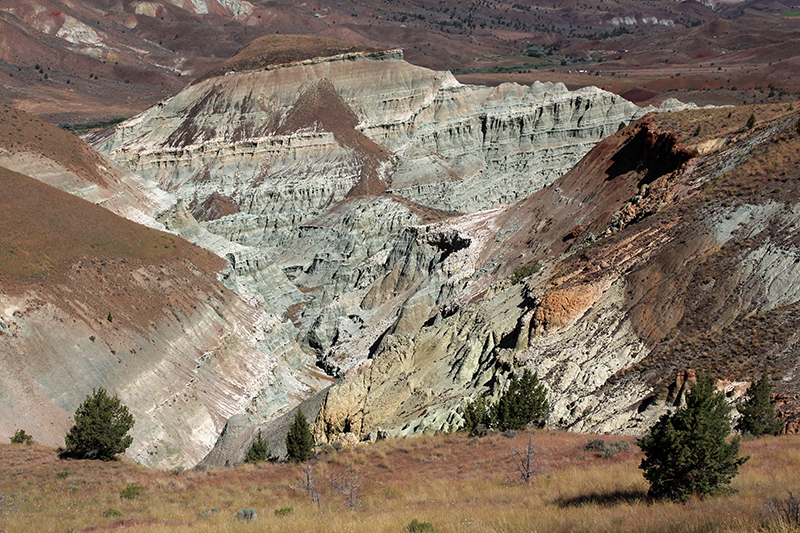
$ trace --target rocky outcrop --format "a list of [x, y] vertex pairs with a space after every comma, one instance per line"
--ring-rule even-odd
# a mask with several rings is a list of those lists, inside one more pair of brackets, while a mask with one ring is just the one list
[[[388, 279], [361, 305], [370, 284], [385, 273], [386, 252], [402, 241], [406, 228], [438, 220], [460, 211], [473, 212], [513, 202], [541, 188], [574, 165], [596, 142], [647, 111], [595, 87], [572, 92], [560, 84], [504, 85], [494, 88], [461, 85], [448, 73], [428, 70], [403, 62], [401, 51], [357, 51], [267, 66], [249, 58], [256, 71], [239, 66], [221, 76], [203, 79], [165, 102], [91, 140], [94, 145], [127, 168], [152, 180], [194, 208], [204, 221], [200, 225], [213, 234], [252, 249], [274, 261], [307, 297], [286, 300], [305, 346], [315, 351], [326, 368], [346, 370], [325, 353], [349, 342], [374, 342], [377, 336], [369, 330], [400, 313], [406, 318], [424, 315], [448, 295], [422, 292], [406, 305], [386, 291], [403, 291]], [[208, 206], [219, 205], [222, 198], [226, 210], [207, 217]], [[402, 284], [414, 285], [404, 274]], [[250, 280], [238, 284], [244, 291]]]
[[[749, 135], [735, 135], [721, 151], [699, 156], [648, 121], [600, 143], [580, 164], [549, 187], [513, 207], [496, 211], [483, 224], [494, 229], [485, 238], [471, 238], [462, 232], [460, 241], [479, 258], [468, 276], [411, 328], [406, 320], [400, 332], [386, 327], [377, 344], [330, 392], [316, 424], [319, 439], [367, 438], [374, 430], [397, 436], [424, 431], [449, 431], [461, 423], [458, 410], [466, 398], [483, 393], [500, 394], [510, 372], [525, 367], [535, 370], [549, 389], [552, 411], [549, 424], [578, 431], [640, 433], [681, 400], [697, 369], [724, 380], [726, 394], [734, 400], [767, 358], [784, 376], [773, 386], [786, 391], [796, 390], [797, 339], [793, 331], [800, 299], [795, 293], [795, 240], [788, 228], [795, 224], [798, 197], [794, 188], [777, 204], [764, 193], [776, 194], [772, 178], [760, 174], [761, 165], [780, 154], [785, 169], [797, 164], [797, 137], [785, 131], [797, 118], [783, 118]], [[412, 248], [397, 250], [412, 262], [437, 238], [415, 239]], [[735, 183], [755, 185], [736, 205], [727, 199]], [[449, 258], [436, 258], [427, 269], [434, 274]], [[438, 230], [442, 239], [454, 230], [444, 222]], [[508, 277], [516, 269], [524, 279]]]

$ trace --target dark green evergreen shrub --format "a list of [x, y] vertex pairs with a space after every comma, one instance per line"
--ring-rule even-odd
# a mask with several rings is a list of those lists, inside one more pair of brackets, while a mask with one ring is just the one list
[[134, 426], [134, 418], [116, 396], [110, 398], [105, 389], [101, 388], [94, 391], [77, 409], [75, 415], [75, 423], [69, 431], [65, 438], [67, 456], [91, 459], [112, 460], [116, 455], [124, 452], [132, 444], [132, 437], [126, 434]]
[[747, 121], [746, 126], [747, 129], [752, 129], [755, 125], [756, 123], [756, 119], [754, 115], [755, 114], [751, 114]]
[[776, 414], [770, 400], [771, 388], [767, 368], [765, 365], [760, 379], [748, 388], [744, 401], [737, 408], [741, 416], [736, 428], [743, 433], [756, 437], [764, 435], [776, 435], [782, 428], [784, 423]]
[[715, 393], [711, 379], [705, 378], [698, 381], [687, 396], [687, 406], [674, 413], [663, 415], [646, 436], [637, 441], [645, 456], [640, 465], [645, 479], [650, 483], [649, 495], [654, 498], [684, 501], [694, 495], [702, 497], [719, 493], [738, 473], [738, 468], [750, 457], [739, 457], [739, 437], [728, 440], [730, 432], [730, 409], [721, 393]]
[[245, 460], [246, 463], [257, 463], [266, 461], [269, 459], [270, 451], [267, 442], [262, 436], [262, 431], [259, 429], [258, 433], [246, 453]]
[[15, 433], [11, 438], [10, 441], [13, 444], [25, 444], [30, 445], [34, 442], [32, 436], [27, 434], [23, 429], [18, 429]]
[[546, 389], [538, 380], [538, 375], [525, 368], [522, 378], [518, 378], [514, 373], [511, 377], [511, 381], [507, 390], [493, 407], [491, 416], [492, 426], [501, 431], [523, 429], [532, 423], [540, 426], [544, 424], [549, 414], [549, 406]]
[[420, 522], [416, 519], [413, 519], [411, 523], [406, 528], [409, 533], [436, 533], [437, 531], [435, 527], [431, 523], [427, 522]]
[[492, 406], [486, 397], [482, 396], [473, 401], [468, 401], [461, 410], [463, 421], [461, 429], [468, 432], [474, 436], [483, 436], [490, 428], [505, 432], [514, 430], [519, 431], [531, 424], [541, 426], [546, 422], [550, 410], [546, 388], [538, 381], [538, 375], [526, 368], [520, 379], [513, 373], [508, 388]]
[[470, 400], [463, 406], [462, 411], [463, 424], [461, 429], [468, 432], [472, 435], [476, 435], [476, 430], [479, 425], [483, 425], [485, 430], [490, 425], [489, 412], [489, 405], [488, 401], [483, 395], [474, 400]]
[[315, 442], [304, 414], [299, 408], [295, 415], [294, 421], [286, 437], [286, 442], [288, 459], [297, 462], [302, 462], [307, 460], [312, 457]]

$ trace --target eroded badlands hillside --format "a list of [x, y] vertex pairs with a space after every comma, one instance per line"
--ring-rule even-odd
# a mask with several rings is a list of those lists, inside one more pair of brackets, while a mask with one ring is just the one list
[[[744, 321], [793, 306], [794, 273], [779, 265], [791, 245], [755, 269], [741, 255], [734, 261], [740, 277], [726, 277], [726, 290], [715, 289], [714, 275], [696, 279], [748, 225], [741, 210], [764, 209], [770, 224], [790, 224], [759, 195], [757, 208], [738, 199], [711, 206], [696, 199], [729, 195], [708, 191], [735, 168], [753, 177], [747, 166], [752, 151], [791, 153], [796, 115], [788, 106], [759, 108], [756, 128], [745, 128], [750, 108], [682, 111], [674, 103], [616, 133], [649, 111], [593, 87], [572, 92], [557, 84], [503, 85], [493, 88], [461, 85], [448, 74], [409, 65], [397, 51], [346, 50], [330, 57], [259, 61], [251, 49], [248, 63], [238, 61], [146, 112], [92, 139], [93, 144], [122, 164], [183, 199], [174, 210], [184, 222], [194, 217], [205, 232], [261, 253], [258, 265], [231, 260], [242, 290], [254, 291], [263, 305], [274, 305], [297, 327], [300, 344], [317, 355], [317, 364], [344, 380], [326, 395], [315, 427], [320, 439], [353, 439], [453, 429], [461, 422], [457, 411], [466, 399], [485, 392], [498, 394], [511, 372], [524, 366], [537, 370], [552, 392], [553, 424], [575, 430], [640, 432], [679, 398], [686, 371], [701, 369], [730, 382], [746, 382], [770, 352], [754, 350], [737, 366], [724, 356], [663, 354], [719, 330], [723, 337]], [[281, 304], [270, 302], [271, 286], [257, 275], [267, 265], [278, 266], [298, 292]], [[770, 361], [788, 393], [793, 391], [789, 337]], [[763, 249], [753, 246], [753, 258], [777, 246], [764, 235]], [[736, 304], [724, 303], [733, 293], [741, 296]]]
[[[462, 246], [430, 270], [451, 273], [446, 284], [452, 297], [422, 314], [424, 322], [385, 332], [371, 357], [349, 372], [345, 382], [332, 389], [316, 423], [319, 437], [336, 439], [380, 434], [399, 435], [422, 431], [451, 430], [461, 422], [457, 410], [466, 397], [484, 393], [499, 394], [510, 372], [526, 366], [538, 372], [551, 391], [553, 425], [580, 431], [641, 433], [666, 409], [680, 402], [684, 382], [696, 372], [710, 373], [735, 398], [765, 363], [770, 367], [776, 392], [797, 396], [797, 336], [798, 278], [797, 245], [799, 152], [798, 113], [783, 106], [692, 111], [646, 118], [599, 144], [578, 165], [547, 188], [510, 207], [407, 231], [415, 234], [381, 282], [424, 253], [439, 234]], [[477, 266], [466, 276], [459, 276], [454, 257], [460, 255]], [[743, 127], [751, 111], [763, 119], [752, 131]]]
[[284, 411], [328, 383], [304, 367], [309, 362], [278, 317], [249, 305], [217, 280], [228, 264], [223, 259], [176, 236], [134, 222], [160, 226], [151, 215], [174, 202], [168, 196], [119, 169], [73, 135], [13, 108], [1, 107], [0, 112], [0, 179], [4, 192], [0, 205], [0, 431], [4, 438], [23, 428], [39, 442], [61, 446], [73, 412], [94, 387], [103, 387], [120, 396], [136, 418], [130, 455], [146, 465], [192, 467], [211, 449], [228, 418], [243, 411], [254, 420], [266, 420]]
[[[253, 60], [249, 50], [264, 44], [258, 40], [240, 54], [251, 62], [231, 60], [231, 70], [201, 81], [138, 116], [90, 139], [93, 145], [125, 167], [182, 199], [183, 205], [212, 234], [258, 251], [263, 260], [234, 263], [239, 274], [259, 279], [258, 269], [275, 263], [299, 289], [280, 302], [270, 302], [275, 291], [268, 283], [247, 284], [269, 303], [276, 303], [302, 331], [300, 338], [306, 348], [315, 351], [325, 367], [339, 374], [354, 364], [353, 357], [330, 352], [348, 341], [359, 343], [355, 360], [363, 358], [377, 338], [374, 328], [385, 329], [396, 320], [402, 304], [415, 292], [428, 308], [449, 297], [417, 286], [372, 288], [397, 245], [402, 246], [406, 228], [464, 213], [474, 213], [518, 201], [549, 183], [572, 167], [593, 145], [646, 111], [612, 94], [592, 88], [570, 91], [560, 84], [504, 85], [494, 88], [461, 85], [448, 72], [437, 72], [406, 63], [399, 51], [344, 51], [333, 56], [280, 63]], [[437, 236], [442, 256], [458, 244]], [[302, 38], [302, 43], [319, 48], [332, 46], [329, 41]], [[427, 275], [432, 262], [413, 265]], [[284, 57], [269, 47], [274, 57]]]
[[[595, 87], [569, 92], [562, 84], [463, 86], [449, 74], [409, 65], [400, 52], [339, 44], [321, 38], [268, 38], [255, 42], [217, 70], [140, 115], [90, 138], [92, 144], [126, 170], [103, 165], [111, 178], [93, 186], [66, 163], [48, 175], [37, 158], [10, 158], [20, 171], [33, 164], [41, 179], [105, 204], [117, 212], [175, 234], [227, 260], [227, 267], [206, 270], [201, 284], [175, 270], [157, 282], [177, 285], [192, 310], [164, 301], [156, 334], [143, 324], [155, 354], [137, 373], [104, 375], [80, 385], [85, 388], [120, 378], [120, 392], [152, 386], [169, 391], [175, 373], [162, 371], [164, 365], [183, 368], [181, 391], [153, 404], [145, 398], [136, 407], [154, 422], [134, 456], [152, 464], [194, 464], [207, 452], [230, 417], [224, 436], [203, 464], [223, 464], [239, 460], [258, 426], [280, 442], [273, 419], [304, 398], [319, 440], [353, 440], [456, 428], [462, 403], [482, 393], [499, 394], [511, 373], [527, 366], [537, 371], [551, 392], [553, 425], [576, 430], [638, 433], [679, 399], [689, 371], [706, 371], [729, 384], [733, 396], [766, 360], [773, 366], [776, 391], [795, 393], [793, 318], [797, 302], [794, 236], [797, 157], [796, 111], [787, 105], [679, 111], [681, 104], [668, 101], [657, 114]], [[121, 327], [114, 311], [89, 314], [91, 327]], [[160, 421], [161, 411], [190, 396], [197, 416], [178, 411]], [[342, 380], [328, 391], [314, 395], [324, 384], [309, 362]], [[115, 294], [142, 281], [120, 277], [104, 289]], [[211, 365], [230, 350], [237, 352], [229, 367]], [[755, 128], [744, 127], [751, 112], [758, 117]], [[210, 364], [218, 377], [200, 379]], [[164, 328], [176, 334], [162, 340]]]

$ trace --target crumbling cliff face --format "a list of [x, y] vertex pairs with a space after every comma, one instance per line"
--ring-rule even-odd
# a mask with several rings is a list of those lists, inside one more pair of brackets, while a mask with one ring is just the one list
[[[358, 52], [233, 72], [200, 81], [163, 103], [91, 140], [92, 144], [124, 167], [151, 180], [181, 199], [207, 233], [247, 248], [260, 258], [247, 266], [276, 264], [301, 294], [284, 281], [279, 292], [287, 295], [276, 311], [286, 313], [301, 331], [301, 343], [316, 353], [322, 365], [338, 373], [347, 369], [326, 353], [349, 342], [374, 343], [378, 334], [371, 330], [396, 312], [398, 299], [386, 291], [403, 291], [383, 280], [384, 290], [370, 288], [389, 257], [405, 229], [440, 220], [461, 212], [472, 213], [512, 203], [547, 185], [577, 162], [597, 142], [647, 111], [595, 87], [569, 92], [562, 84], [504, 85], [494, 88], [461, 85], [449, 74], [406, 64], [400, 51]], [[403, 313], [422, 314], [446, 296], [427, 293], [407, 276], [418, 266], [426, 277], [431, 272], [423, 265], [410, 265], [404, 279], [406, 289], [421, 292]], [[227, 284], [271, 304], [273, 289], [256, 274], [236, 273], [245, 278]], [[374, 292], [363, 306], [364, 291]], [[448, 245], [435, 245], [440, 256]]]
[[[443, 295], [414, 321], [402, 312], [329, 394], [317, 420], [317, 438], [334, 440], [452, 430], [462, 423], [458, 410], [467, 398], [484, 393], [499, 394], [511, 371], [524, 367], [534, 369], [548, 386], [553, 409], [549, 424], [578, 431], [640, 433], [680, 399], [685, 369], [711, 373], [732, 396], [742, 393], [740, 382], [752, 379], [766, 359], [775, 369], [775, 388], [785, 394], [797, 389], [797, 337], [794, 331], [798, 306], [796, 256], [797, 193], [793, 177], [798, 168], [796, 114], [788, 113], [752, 132], [737, 131], [688, 147], [676, 135], [659, 129], [658, 119], [641, 123], [602, 142], [570, 172], [519, 204], [489, 213], [479, 223], [472, 215], [427, 228], [452, 242], [468, 243], [453, 253], [477, 258], [465, 273], [434, 282], [435, 273], [420, 284], [433, 283], [426, 293]], [[411, 263], [438, 238], [430, 234], [401, 252]], [[428, 272], [444, 273], [451, 254], [429, 263]], [[376, 286], [402, 277], [394, 268]], [[718, 149], [699, 151], [713, 144]]]

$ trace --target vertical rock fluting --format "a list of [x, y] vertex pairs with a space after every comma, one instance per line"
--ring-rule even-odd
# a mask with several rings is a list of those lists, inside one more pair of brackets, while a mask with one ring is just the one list
[[[430, 309], [429, 319], [415, 329], [386, 330], [370, 359], [358, 365], [331, 391], [316, 423], [320, 439], [368, 439], [375, 432], [392, 435], [453, 429], [460, 421], [458, 409], [468, 397], [485, 392], [497, 394], [513, 368], [528, 367], [536, 371], [550, 391], [552, 425], [579, 431], [640, 433], [681, 400], [696, 368], [723, 379], [730, 395], [741, 394], [740, 380], [750, 379], [766, 357], [785, 376], [779, 385], [785, 393], [797, 387], [797, 340], [794, 330], [800, 305], [797, 283], [797, 240], [790, 228], [796, 227], [798, 190], [792, 185], [781, 202], [774, 201], [774, 178], [762, 176], [764, 162], [780, 157], [784, 165], [799, 165], [796, 136], [782, 133], [795, 118], [759, 132], [735, 138], [723, 151], [700, 156], [646, 121], [601, 143], [587, 158], [548, 188], [513, 207], [493, 213], [494, 230], [487, 239], [472, 232], [466, 249], [482, 249], [474, 271], [451, 299]], [[448, 260], [430, 253], [433, 239], [416, 237], [388, 257], [435, 258], [424, 267], [433, 274]], [[403, 263], [395, 263], [390, 287], [400, 287]], [[714, 162], [727, 160], [734, 153], [737, 161], [721, 170]], [[444, 222], [438, 229], [442, 242], [453, 229]], [[370, 292], [370, 301], [380, 303], [381, 290]], [[751, 191], [744, 200], [736, 181]], [[415, 278], [420, 287], [436, 276]], [[525, 271], [515, 266], [538, 265]]]
[[[332, 327], [333, 316], [323, 308], [335, 300], [350, 302], [363, 297], [363, 290], [376, 274], [376, 255], [391, 247], [405, 228], [457, 212], [472, 212], [515, 201], [546, 185], [573, 165], [595, 143], [645, 111], [612, 94], [591, 87], [572, 92], [560, 84], [537, 83], [530, 87], [508, 84], [493, 88], [461, 85], [448, 73], [408, 65], [397, 52], [349, 54], [345, 57], [312, 60], [209, 78], [93, 140], [94, 145], [123, 165], [161, 184], [189, 204], [203, 207], [214, 196], [225, 198], [227, 213], [202, 223], [205, 229], [227, 240], [264, 251], [300, 286], [311, 291], [296, 320], [318, 355], [375, 324], [372, 314], [346, 304], [347, 325]], [[413, 312], [418, 314], [442, 296], [433, 294]]]

